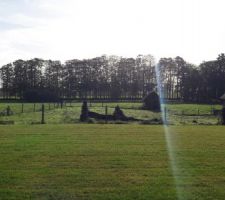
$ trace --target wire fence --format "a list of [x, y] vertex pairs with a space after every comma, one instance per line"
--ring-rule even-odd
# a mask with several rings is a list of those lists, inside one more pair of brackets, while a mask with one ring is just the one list
[[[201, 124], [212, 125], [220, 123], [220, 114], [221, 106], [219, 105], [214, 106], [210, 105], [184, 104], [169, 104], [163, 105], [163, 113], [152, 112], [142, 109], [142, 103], [138, 102], [93, 102], [89, 101], [88, 104], [89, 110], [103, 114], [104, 114], [107, 106], [107, 114], [112, 114], [114, 111], [116, 106], [119, 105], [126, 115], [132, 117], [143, 120], [148, 120], [157, 119], [162, 121], [162, 118], [165, 117], [167, 122], [172, 125], [183, 124]], [[47, 103], [0, 103], [0, 124], [10, 123], [19, 124], [37, 124], [43, 122], [43, 111], [44, 113], [45, 123], [51, 123], [55, 124], [60, 123], [79, 123], [79, 119], [81, 110], [82, 102], [70, 101], [63, 101], [65, 102]], [[43, 110], [42, 105], [44, 105], [44, 112]]]

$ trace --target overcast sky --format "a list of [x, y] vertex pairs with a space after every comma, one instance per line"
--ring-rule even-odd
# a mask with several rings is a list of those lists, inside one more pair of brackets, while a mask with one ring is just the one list
[[19, 58], [28, 59], [36, 57], [47, 59], [58, 59], [62, 61], [75, 58], [88, 58], [103, 55], [101, 54], [118, 55], [126, 57], [131, 56], [135, 57], [139, 54], [151, 54], [158, 59], [161, 57], [174, 57], [178, 55], [190, 62], [197, 64], [204, 60], [215, 59], [219, 53], [225, 52], [225, 14], [224, 10], [225, 6], [224, 0], [0, 0], [0, 66]]

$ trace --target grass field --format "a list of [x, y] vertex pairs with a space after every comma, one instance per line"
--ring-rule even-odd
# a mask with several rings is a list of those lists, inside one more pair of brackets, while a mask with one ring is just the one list
[[[168, 199], [173, 200], [177, 199], [177, 191], [181, 194], [180, 199], [213, 200], [223, 200], [225, 196], [225, 128], [221, 126], [169, 126], [170, 148], [170, 152], [173, 157], [172, 163], [169, 157], [163, 126], [123, 125], [76, 124], [72, 125], [24, 125], [0, 126], [0, 200], [18, 200], [35, 199], [39, 200], [62, 199], [66, 200], [77, 199], [123, 200], [138, 199], [147, 200], [152, 199], [161, 200]], [[171, 163], [176, 164], [176, 171], [172, 169]]]
[[[211, 105], [193, 104], [166, 104], [167, 112], [167, 116], [168, 120], [171, 123], [176, 125], [181, 124], [218, 124], [218, 118], [211, 114], [213, 107], [217, 109], [221, 109], [221, 105], [216, 105], [212, 107]], [[22, 111], [22, 103], [0, 103], [0, 112], [6, 109], [9, 105], [14, 114], [8, 117], [6, 116], [0, 116], [0, 121], [13, 120], [17, 124], [35, 124], [40, 123], [41, 119], [41, 103], [36, 103], [34, 111], [34, 104], [30, 103], [23, 103], [23, 114]], [[75, 102], [71, 104], [67, 103], [62, 109], [59, 107], [54, 107], [53, 103], [50, 104], [46, 103], [45, 106], [45, 120], [47, 124], [64, 124], [79, 123], [79, 118], [81, 110], [81, 103]], [[105, 110], [105, 106], [108, 105], [108, 114], [112, 114], [116, 105], [119, 105], [127, 116], [129, 116], [143, 120], [160, 119], [162, 114], [152, 112], [145, 110], [141, 110], [140, 108], [142, 104], [141, 103], [127, 102], [129, 103], [119, 102], [115, 102], [113, 103], [104, 103], [102, 106], [102, 103], [93, 103], [89, 106], [89, 110], [104, 114]]]

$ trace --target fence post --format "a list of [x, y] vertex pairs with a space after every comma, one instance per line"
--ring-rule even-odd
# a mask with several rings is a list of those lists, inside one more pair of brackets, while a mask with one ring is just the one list
[[7, 111], [7, 116], [11, 115], [10, 114], [10, 106], [7, 106], [6, 113]]
[[33, 112], [37, 111], [36, 110], [36, 104], [34, 102], [33, 108]]
[[41, 119], [41, 124], [45, 124], [44, 115], [45, 110], [44, 105], [43, 103], [42, 106], [42, 110], [41, 108], [42, 112]]
[[183, 123], [183, 121], [184, 111], [182, 109], [181, 114], [181, 123]]
[[21, 110], [22, 114], [24, 111], [24, 104], [22, 102], [22, 106]]
[[108, 116], [107, 118], [108, 112], [108, 108], [106, 104], [105, 109], [105, 123], [109, 122], [108, 121]]
[[164, 123], [167, 124], [167, 110], [165, 106], [164, 109]]
[[50, 111], [51, 108], [50, 106], [51, 106], [50, 102], [48, 107]]

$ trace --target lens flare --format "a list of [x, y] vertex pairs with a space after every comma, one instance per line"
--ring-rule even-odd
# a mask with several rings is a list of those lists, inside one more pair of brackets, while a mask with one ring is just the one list
[[158, 94], [159, 94], [160, 102], [161, 115], [163, 122], [164, 133], [166, 142], [168, 155], [171, 169], [172, 170], [172, 174], [173, 176], [176, 189], [176, 193], [177, 197], [178, 200], [183, 200], [185, 199], [183, 195], [182, 190], [180, 187], [181, 183], [181, 181], [178, 177], [180, 173], [179, 170], [177, 163], [177, 161], [174, 149], [173, 140], [172, 136], [171, 131], [168, 125], [168, 121], [169, 117], [168, 112], [166, 113], [164, 98], [162, 87], [162, 83], [160, 74], [159, 65], [160, 64], [156, 63], [155, 66], [156, 77]]

